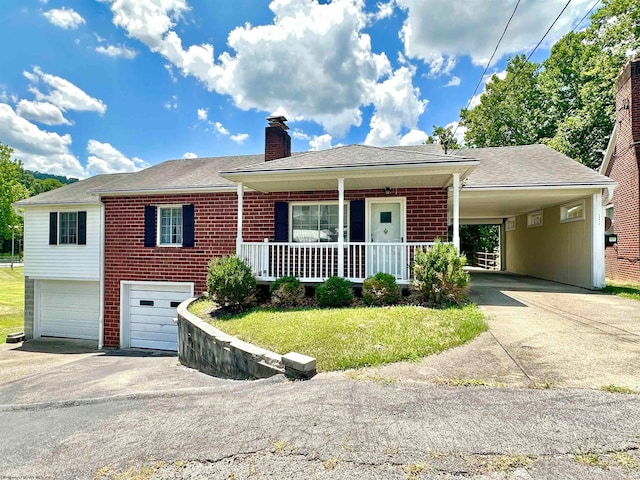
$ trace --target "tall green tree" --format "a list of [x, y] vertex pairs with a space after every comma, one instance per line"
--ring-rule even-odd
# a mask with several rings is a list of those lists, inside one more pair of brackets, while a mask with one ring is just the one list
[[615, 114], [614, 88], [620, 69], [631, 57], [640, 53], [640, 3], [636, 0], [603, 0], [602, 7], [591, 16], [589, 28], [567, 34], [552, 47], [550, 55], [542, 64], [524, 64], [524, 57], [515, 57], [508, 62], [507, 77], [503, 80], [494, 78], [489, 82], [478, 106], [461, 112], [462, 124], [468, 128], [464, 141], [472, 147], [544, 143], [590, 167], [597, 168], [601, 162], [613, 125]]
[[12, 238], [12, 227], [17, 227], [21, 228], [22, 220], [14, 211], [12, 207], [12, 203], [29, 196], [29, 192], [25, 186], [21, 184], [22, 172], [22, 165], [20, 161], [11, 159], [14, 150], [0, 142], [0, 239], [5, 240]]

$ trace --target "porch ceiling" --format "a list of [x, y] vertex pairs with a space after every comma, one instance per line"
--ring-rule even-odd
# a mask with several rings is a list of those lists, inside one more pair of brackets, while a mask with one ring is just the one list
[[602, 186], [561, 186], [526, 188], [477, 189], [463, 188], [460, 193], [460, 219], [503, 218], [510, 217], [545, 208], [555, 206], [585, 197], [602, 191]]
[[356, 168], [338, 169], [326, 169], [316, 172], [303, 171], [269, 173], [265, 172], [230, 176], [233, 181], [242, 182], [247, 188], [266, 193], [273, 192], [331, 190], [338, 190], [337, 178], [344, 178], [345, 190], [398, 188], [437, 187], [446, 188], [452, 183], [452, 173], [459, 173], [462, 180], [470, 173], [476, 162], [467, 165], [463, 164], [454, 167], [450, 166], [430, 166], [414, 165], [409, 168], [398, 167], [394, 168], [374, 168], [360, 169]]

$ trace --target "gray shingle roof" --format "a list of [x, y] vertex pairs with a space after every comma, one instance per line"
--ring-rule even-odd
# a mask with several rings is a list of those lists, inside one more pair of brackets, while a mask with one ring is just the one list
[[473, 161], [475, 159], [462, 156], [444, 155], [441, 151], [437, 152], [414, 150], [393, 149], [361, 145], [347, 145], [326, 150], [301, 153], [291, 157], [253, 164], [238, 168], [224, 170], [221, 174], [256, 173], [267, 171], [273, 172], [298, 171], [302, 172], [313, 169], [324, 169], [373, 166], [384, 166], [439, 163], [459, 163]]
[[118, 182], [133, 174], [129, 173], [121, 173], [119, 174], [107, 174], [99, 175], [75, 182], [53, 190], [16, 202], [15, 206], [44, 205], [73, 204], [86, 204], [99, 203], [98, 197], [92, 190], [98, 188], [107, 188], [107, 186]]
[[[613, 184], [612, 180], [560, 153], [545, 145], [536, 144], [520, 146], [500, 147], [491, 147], [459, 150], [454, 153], [480, 160], [480, 164], [469, 174], [464, 183], [465, 188], [548, 186], [556, 186], [586, 184], [590, 185]], [[440, 145], [419, 145], [403, 147], [388, 147], [392, 149], [399, 149], [412, 151], [431, 152], [438, 150], [442, 151]]]
[[160, 191], [213, 190], [220, 188], [234, 188], [234, 183], [220, 176], [221, 173], [257, 173], [268, 170], [281, 172], [296, 171], [303, 173], [311, 169], [402, 165], [413, 164], [420, 165], [445, 162], [453, 164], [478, 160], [479, 164], [464, 181], [464, 188], [552, 186], [573, 185], [611, 185], [613, 181], [544, 145], [537, 145], [464, 149], [445, 156], [440, 146], [432, 145], [381, 147], [352, 145], [315, 152], [298, 153], [291, 157], [264, 163], [264, 154], [236, 156], [170, 160], [135, 173], [104, 175], [99, 175], [17, 202], [16, 206], [75, 203], [98, 203], [97, 193], [142, 192]]

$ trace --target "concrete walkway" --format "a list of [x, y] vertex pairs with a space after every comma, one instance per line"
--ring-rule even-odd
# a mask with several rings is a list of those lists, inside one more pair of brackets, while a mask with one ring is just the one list
[[472, 278], [471, 298], [487, 316], [490, 330], [466, 345], [425, 359], [419, 363], [401, 363], [368, 370], [361, 375], [376, 375], [412, 381], [431, 381], [459, 384], [467, 380], [518, 387], [535, 386], [598, 388], [608, 385], [624, 386], [637, 391], [640, 387], [640, 302], [547, 281], [496, 272], [473, 272]]

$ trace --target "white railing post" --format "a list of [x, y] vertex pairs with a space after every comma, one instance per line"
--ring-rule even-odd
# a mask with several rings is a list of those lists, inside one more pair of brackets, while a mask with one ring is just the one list
[[454, 173], [453, 176], [453, 243], [459, 253], [460, 250], [459, 220], [459, 201], [460, 179], [460, 173]]
[[243, 193], [244, 191], [242, 183], [238, 183], [237, 188], [237, 195], [238, 199], [237, 214], [238, 215], [237, 222], [236, 254], [239, 258], [241, 254], [241, 248], [243, 240], [242, 236], [243, 220]]
[[338, 277], [344, 277], [344, 225], [345, 221], [344, 216], [344, 178], [338, 178], [338, 189], [339, 199], [338, 206], [339, 210], [338, 215], [338, 253], [337, 257], [338, 265]]

